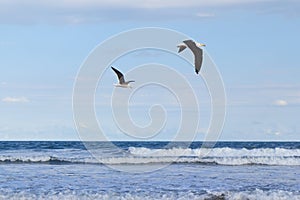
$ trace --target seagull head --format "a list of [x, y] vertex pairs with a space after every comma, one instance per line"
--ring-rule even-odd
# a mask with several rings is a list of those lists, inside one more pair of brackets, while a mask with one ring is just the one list
[[204, 46], [205, 47], [207, 45], [200, 43], [196, 43], [197, 46], [200, 47]]

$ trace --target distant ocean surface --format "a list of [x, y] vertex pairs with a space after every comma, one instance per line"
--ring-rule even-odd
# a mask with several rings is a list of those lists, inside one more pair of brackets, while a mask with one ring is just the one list
[[[168, 142], [114, 142], [114, 148], [107, 142], [100, 142], [89, 146], [99, 157], [95, 158], [81, 142], [0, 142], [0, 199], [142, 199], [205, 199], [210, 200], [233, 199], [249, 200], [254, 199], [300, 199], [300, 142], [219, 142], [212, 148], [201, 149], [202, 142], [193, 142], [188, 147], [186, 143], [173, 143], [170, 147]], [[157, 166], [164, 166], [154, 171], [139, 173], [142, 169], [146, 169]], [[136, 174], [113, 169], [125, 167]]]

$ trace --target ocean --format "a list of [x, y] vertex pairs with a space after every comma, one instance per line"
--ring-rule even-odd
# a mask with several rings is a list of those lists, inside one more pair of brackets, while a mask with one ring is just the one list
[[31, 142], [0, 142], [0, 199], [133, 199], [202, 199], [210, 200], [233, 199], [249, 200], [256, 199], [300, 199], [300, 142], [219, 142], [213, 147], [201, 148], [202, 142], [194, 142], [190, 144], [176, 142], [171, 145], [167, 142], [98, 142], [88, 146], [89, 151], [82, 142], [51, 142], [33, 141]]

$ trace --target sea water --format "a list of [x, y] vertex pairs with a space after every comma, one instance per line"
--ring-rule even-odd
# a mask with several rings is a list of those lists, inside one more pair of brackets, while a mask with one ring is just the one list
[[[201, 142], [194, 142], [190, 144], [182, 143], [174, 143], [168, 146], [169, 142], [97, 142], [92, 151], [90, 146], [86, 146], [81, 142], [0, 142], [0, 199], [217, 199], [300, 199], [300, 142], [218, 142], [216, 145], [204, 148]], [[94, 151], [98, 152], [95, 158]]]

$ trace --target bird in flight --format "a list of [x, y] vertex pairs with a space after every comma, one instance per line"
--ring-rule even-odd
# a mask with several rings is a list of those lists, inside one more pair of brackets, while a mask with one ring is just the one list
[[192, 41], [194, 40], [185, 40], [184, 42], [176, 46], [180, 49], [178, 49], [178, 53], [182, 52], [182, 51], [188, 47], [192, 52], [194, 55], [194, 60], [195, 70], [196, 74], [198, 74], [201, 68], [203, 60], [203, 51], [201, 47], [205, 46], [207, 45], [199, 43]]
[[129, 83], [134, 82], [135, 82], [134, 80], [126, 81], [125, 80], [124, 75], [118, 70], [113, 67], [110, 68], [117, 74], [117, 75], [119, 82], [118, 84], [113, 84], [117, 87], [127, 88], [131, 88], [133, 87], [129, 85]]

